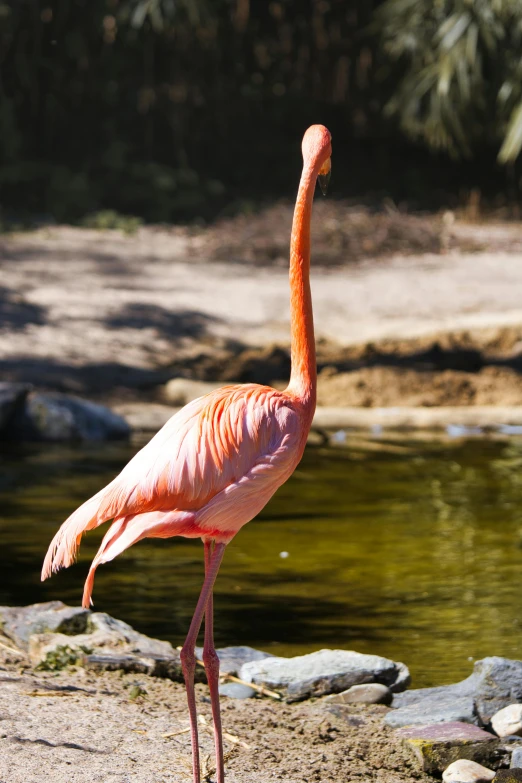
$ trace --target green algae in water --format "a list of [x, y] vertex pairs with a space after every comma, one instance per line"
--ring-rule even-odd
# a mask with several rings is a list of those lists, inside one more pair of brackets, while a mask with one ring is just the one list
[[[522, 440], [471, 440], [467, 442], [353, 442], [345, 448], [326, 449], [308, 448], [296, 473], [255, 520], [247, 525], [229, 545], [216, 587], [216, 640], [219, 645], [249, 644], [276, 654], [297, 655], [324, 647], [338, 647], [383, 655], [408, 663], [417, 686], [451, 682], [470, 674], [473, 660], [491, 654], [522, 658], [520, 576], [522, 561]], [[94, 531], [84, 539], [78, 565], [41, 584], [39, 576], [43, 555], [58, 526], [75, 507], [109, 481], [133, 454], [133, 448], [116, 443], [102, 446], [3, 448], [0, 492], [0, 604], [20, 604], [56, 599], [78, 605], [87, 570], [104, 530]], [[95, 608], [122, 618], [143, 632], [179, 644], [184, 640], [202, 581], [202, 547], [198, 541], [176, 539], [165, 541], [144, 541], [98, 571], [94, 593]]]

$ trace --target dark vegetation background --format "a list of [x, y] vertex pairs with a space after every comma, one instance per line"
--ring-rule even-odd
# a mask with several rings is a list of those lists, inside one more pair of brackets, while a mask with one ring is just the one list
[[306, 125], [320, 121], [330, 128], [336, 141], [332, 195], [357, 198], [376, 206], [387, 196], [413, 210], [459, 204], [478, 189], [493, 207], [518, 201], [517, 157], [522, 141], [521, 77], [522, 5], [520, 0], [386, 0], [84, 0], [0, 0], [0, 202], [4, 224], [14, 219], [84, 221], [101, 210], [113, 210], [154, 222], [205, 219], [240, 210], [268, 198], [293, 196], [300, 162], [299, 142]]

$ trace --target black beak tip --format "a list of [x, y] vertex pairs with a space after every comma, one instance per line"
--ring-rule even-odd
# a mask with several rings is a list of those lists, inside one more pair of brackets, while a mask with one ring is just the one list
[[330, 179], [330, 171], [326, 174], [318, 174], [318, 180], [319, 186], [323, 195], [326, 196]]

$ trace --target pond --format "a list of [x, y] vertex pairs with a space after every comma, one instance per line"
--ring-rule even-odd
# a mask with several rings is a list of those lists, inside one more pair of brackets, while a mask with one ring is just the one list
[[[308, 447], [299, 469], [259, 516], [245, 527], [229, 545], [216, 587], [216, 644], [249, 644], [275, 654], [295, 655], [326, 647], [336, 647], [383, 655], [408, 664], [416, 687], [448, 683], [469, 675], [473, 660], [490, 654], [521, 658], [522, 604], [522, 439], [433, 441], [390, 439], [382, 442], [350, 438], [344, 446], [330, 448]], [[138, 447], [127, 445], [3, 447], [0, 454], [0, 604], [21, 604], [58, 599], [77, 605], [81, 599], [83, 581], [103, 531], [94, 531], [84, 539], [78, 564], [42, 584], [38, 578], [45, 550], [59, 524], [75, 507], [109, 481]], [[95, 609], [122, 618], [143, 632], [181, 645], [189, 624], [202, 580], [202, 543], [181, 539], [142, 541], [113, 562], [99, 568], [94, 589]]]

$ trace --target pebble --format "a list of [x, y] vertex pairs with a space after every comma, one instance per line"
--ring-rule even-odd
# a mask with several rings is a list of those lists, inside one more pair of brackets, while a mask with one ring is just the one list
[[369, 683], [367, 684], [355, 685], [348, 689], [340, 693], [331, 695], [326, 697], [326, 701], [337, 704], [361, 703], [372, 704], [382, 703], [389, 704], [394, 696], [387, 686], [379, 683]]
[[252, 688], [241, 683], [229, 682], [219, 685], [219, 694], [222, 696], [226, 696], [230, 698], [241, 699], [253, 698], [256, 694], [256, 691]]
[[446, 783], [488, 783], [495, 778], [495, 772], [473, 761], [466, 759], [459, 759], [448, 766], [443, 773], [442, 780]]
[[492, 728], [499, 737], [506, 737], [512, 735], [522, 735], [522, 704], [512, 704], [500, 710], [494, 714], [491, 720]]
[[522, 768], [522, 745], [521, 747], [517, 747], [513, 750], [511, 758], [511, 768]]

